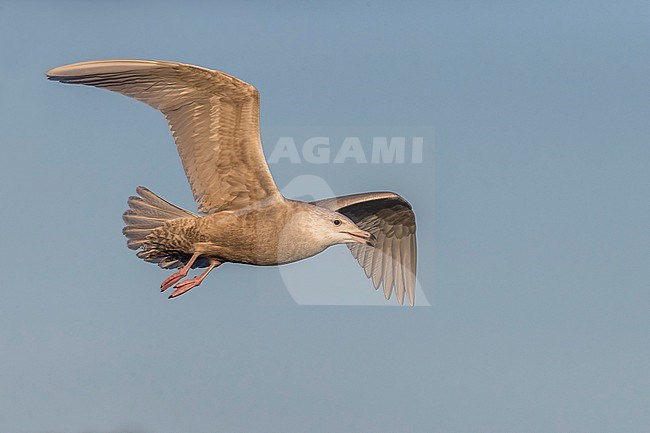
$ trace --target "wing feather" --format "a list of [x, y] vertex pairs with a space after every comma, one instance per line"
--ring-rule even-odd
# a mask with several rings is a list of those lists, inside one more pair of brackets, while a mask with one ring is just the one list
[[[373, 260], [372, 264], [371, 269], [373, 284], [378, 289], [381, 285], [384, 269], [384, 254], [383, 250], [386, 239], [385, 236], [381, 238], [377, 238], [375, 245], [375, 249], [373, 255]], [[390, 287], [384, 287], [386, 299], [390, 298]], [[387, 288], [389, 290], [387, 294], [386, 292]]]
[[406, 294], [410, 305], [414, 305], [415, 297], [417, 251], [415, 215], [410, 204], [398, 194], [387, 192], [356, 194], [317, 201], [313, 204], [344, 214], [357, 224], [361, 229], [369, 231], [377, 238], [374, 247], [364, 246], [356, 244], [348, 245], [352, 254], [363, 268], [367, 277], [371, 279], [375, 288], [383, 287], [385, 297], [389, 299], [394, 289], [398, 303], [402, 304]]
[[270, 197], [279, 198], [279, 194], [265, 160], [259, 134], [259, 92], [251, 85], [224, 73], [181, 63], [139, 60], [105, 60], [79, 63], [55, 68], [46, 73], [49, 79], [66, 83], [81, 84], [103, 88], [123, 94], [145, 103], [161, 111], [167, 119], [195, 199], [199, 206], [199, 211], [209, 213], [220, 210], [241, 208]]

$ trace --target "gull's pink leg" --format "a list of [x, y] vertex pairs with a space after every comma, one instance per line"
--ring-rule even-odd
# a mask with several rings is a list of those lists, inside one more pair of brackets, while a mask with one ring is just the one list
[[181, 279], [185, 277], [192, 266], [197, 259], [201, 255], [198, 253], [194, 253], [186, 265], [166, 279], [161, 283], [161, 293], [176, 283]]
[[191, 278], [184, 281], [180, 282], [174, 286], [176, 290], [175, 290], [170, 294], [169, 299], [171, 299], [181, 295], [185, 293], [191, 289], [201, 284], [201, 283], [212, 269], [220, 265], [221, 263], [217, 261], [212, 261], [210, 265], [203, 273], [196, 277]]

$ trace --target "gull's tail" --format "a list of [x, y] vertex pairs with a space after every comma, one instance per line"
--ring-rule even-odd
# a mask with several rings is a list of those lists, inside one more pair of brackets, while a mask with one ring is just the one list
[[145, 187], [139, 186], [136, 190], [137, 196], [131, 196], [128, 200], [129, 209], [123, 213], [123, 220], [126, 224], [122, 233], [128, 238], [127, 247], [133, 250], [142, 249], [137, 256], [147, 261], [157, 263], [164, 268], [172, 268], [177, 267], [179, 263], [176, 257], [165, 256], [149, 243], [149, 235], [156, 229], [168, 222], [179, 218], [196, 217], [198, 216], [180, 208], [159, 197]]

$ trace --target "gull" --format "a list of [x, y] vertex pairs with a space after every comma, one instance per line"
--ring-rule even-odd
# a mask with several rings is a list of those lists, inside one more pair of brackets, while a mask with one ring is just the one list
[[[415, 301], [416, 263], [417, 256], [415, 216], [410, 203], [394, 192], [373, 192], [349, 195], [309, 202], [286, 199], [278, 190], [264, 156], [259, 130], [259, 93], [254, 86], [225, 73], [183, 63], [145, 60], [99, 60], [72, 64], [51, 69], [45, 73], [48, 79], [64, 83], [79, 84], [107, 89], [134, 98], [162, 112], [167, 120], [198, 209], [195, 213], [177, 207], [142, 186], [136, 189], [137, 196], [128, 198], [128, 209], [123, 215], [128, 248], [137, 250], [137, 256], [162, 268], [178, 270], [161, 282], [161, 291], [175, 287], [169, 298], [174, 298], [201, 284], [212, 270], [226, 262], [264, 266], [282, 265], [311, 257], [336, 244], [346, 244], [376, 289], [382, 288], [387, 300], [394, 291], [399, 304], [403, 304], [405, 295], [412, 307]], [[190, 278], [187, 273], [194, 268], [206, 268], [200, 275]]]

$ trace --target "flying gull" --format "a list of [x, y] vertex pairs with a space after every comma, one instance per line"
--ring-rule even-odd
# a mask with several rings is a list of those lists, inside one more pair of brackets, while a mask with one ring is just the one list
[[[161, 283], [161, 291], [175, 287], [169, 298], [174, 298], [201, 284], [210, 271], [226, 262], [265, 266], [285, 264], [311, 257], [336, 244], [346, 244], [376, 289], [382, 288], [387, 300], [395, 290], [397, 301], [402, 304], [406, 293], [410, 305], [414, 306], [416, 265], [416, 224], [411, 205], [398, 194], [390, 192], [362, 193], [309, 202], [290, 200], [282, 196], [273, 179], [263, 153], [259, 131], [259, 93], [254, 86], [222, 72], [175, 62], [136, 60], [105, 60], [78, 63], [51, 69], [46, 74], [50, 80], [105, 88], [139, 100], [162, 112], [167, 119], [198, 208], [198, 214], [186, 211], [166, 201], [144, 187], [136, 188], [137, 195], [128, 199], [129, 208], [123, 215], [128, 248], [138, 251], [136, 255], [165, 269], [179, 269]], [[199, 276], [186, 278], [192, 268], [206, 268]]]

